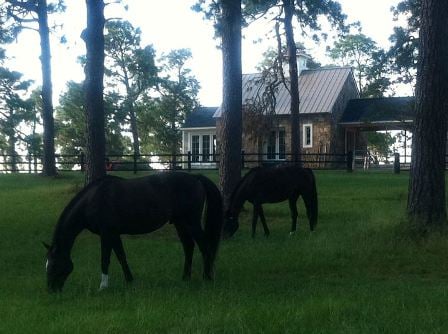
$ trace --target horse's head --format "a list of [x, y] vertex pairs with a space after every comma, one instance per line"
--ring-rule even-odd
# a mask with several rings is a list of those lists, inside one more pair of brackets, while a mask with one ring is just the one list
[[55, 246], [49, 246], [44, 244], [48, 251], [47, 254], [46, 270], [47, 276], [47, 285], [49, 292], [61, 292], [64, 284], [67, 278], [73, 270], [73, 264], [71, 260], [69, 255], [63, 254], [58, 254], [57, 250]]
[[228, 212], [225, 216], [223, 230], [223, 239], [227, 239], [233, 236], [234, 233], [238, 230], [239, 226], [238, 217], [236, 216], [230, 215]]

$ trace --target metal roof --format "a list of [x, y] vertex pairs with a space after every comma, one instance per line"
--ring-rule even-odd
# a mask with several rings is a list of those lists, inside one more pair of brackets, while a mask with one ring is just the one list
[[[323, 68], [312, 70], [303, 70], [299, 77], [299, 86], [300, 114], [331, 113], [334, 105], [347, 79], [353, 79], [352, 69], [349, 67], [337, 67], [335, 68]], [[247, 104], [254, 100], [258, 94], [262, 94], [265, 88], [261, 80], [262, 77], [260, 73], [254, 74], [243, 74], [242, 81], [243, 105]], [[276, 95], [276, 104], [275, 111], [277, 115], [290, 115], [290, 95], [286, 87], [280, 83]], [[222, 110], [220, 106], [215, 112], [214, 117], [220, 117]]]
[[217, 109], [217, 107], [198, 107], [190, 114], [187, 117], [182, 128], [191, 128], [212, 127], [216, 127], [216, 121], [213, 116]]
[[385, 98], [374, 98], [354, 99], [350, 100], [343, 114], [339, 124], [346, 125], [358, 125], [396, 123], [406, 123], [412, 121], [415, 115], [415, 108], [414, 110], [415, 101], [415, 97], [389, 97]]

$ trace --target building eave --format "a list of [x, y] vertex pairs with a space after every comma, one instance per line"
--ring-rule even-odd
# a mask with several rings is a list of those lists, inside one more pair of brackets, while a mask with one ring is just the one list
[[180, 128], [181, 131], [196, 130], [194, 131], [201, 130], [216, 130], [216, 126], [212, 127], [196, 127]]

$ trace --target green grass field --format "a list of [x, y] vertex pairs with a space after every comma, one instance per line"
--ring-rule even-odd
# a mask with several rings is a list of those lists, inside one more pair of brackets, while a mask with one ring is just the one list
[[53, 228], [61, 211], [82, 184], [82, 175], [65, 174], [54, 179], [28, 175], [0, 175], [0, 333], [444, 333], [448, 332], [448, 244], [446, 236], [432, 236], [426, 239], [415, 239], [407, 231], [404, 216], [407, 194], [408, 174], [404, 174], [320, 171], [316, 173], [320, 203], [319, 220], [316, 232], [310, 234], [302, 202], [299, 208], [299, 233], [289, 237], [290, 220], [287, 203], [265, 206], [265, 213], [272, 236], [264, 238], [260, 225], [255, 239], [251, 240], [249, 224], [251, 209], [247, 204], [242, 216], [240, 229], [232, 239], [222, 242], [216, 265], [215, 283], [202, 282], [202, 266], [199, 253], [196, 249], [191, 282], [182, 282], [183, 251], [173, 227], [169, 225], [152, 234], [139, 237], [124, 237], [124, 245], [136, 280], [130, 285], [126, 284], [116, 259], [112, 257], [110, 289], [98, 292], [100, 277], [99, 238], [87, 232], [80, 234], [72, 253], [75, 269], [67, 281], [62, 294], [48, 295], [45, 284], [45, 250], [40, 241], [51, 241]]

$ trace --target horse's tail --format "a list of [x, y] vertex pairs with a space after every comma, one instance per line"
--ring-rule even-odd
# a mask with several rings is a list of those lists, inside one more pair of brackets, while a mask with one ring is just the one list
[[222, 228], [223, 224], [223, 207], [221, 194], [219, 190], [215, 184], [210, 180], [206, 177], [202, 175], [196, 175], [204, 187], [206, 192], [207, 200], [206, 209], [204, 231], [208, 242], [209, 252], [210, 250], [211, 263], [213, 263], [217, 253], [219, 244], [221, 237]]
[[308, 200], [306, 200], [306, 196], [304, 196], [304, 200], [309, 203], [306, 203], [307, 211], [307, 215], [309, 220], [310, 226], [312, 232], [317, 224], [318, 218], [318, 200], [316, 182], [314, 174], [312, 170], [310, 169], [306, 169], [309, 171], [310, 179], [310, 185], [311, 189], [309, 189], [309, 196]]

